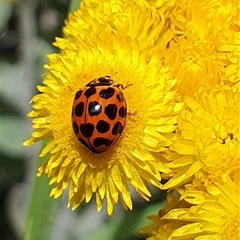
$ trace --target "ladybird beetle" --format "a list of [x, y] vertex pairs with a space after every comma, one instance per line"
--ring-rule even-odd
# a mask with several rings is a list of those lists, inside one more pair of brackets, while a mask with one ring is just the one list
[[91, 152], [97, 154], [105, 152], [117, 142], [125, 126], [126, 121], [127, 109], [126, 101], [122, 90], [124, 89], [123, 85], [114, 83], [110, 76], [105, 76], [93, 80], [87, 84], [84, 88], [77, 91], [73, 102], [72, 113], [72, 124], [73, 130], [79, 142]]

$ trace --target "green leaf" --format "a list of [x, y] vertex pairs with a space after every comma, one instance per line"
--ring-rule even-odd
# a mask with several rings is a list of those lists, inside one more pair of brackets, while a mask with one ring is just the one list
[[72, 13], [79, 8], [81, 1], [82, 0], [72, 0], [70, 4], [69, 11], [69, 13]]
[[[50, 187], [48, 183], [49, 181], [48, 177], [45, 175], [41, 177], [35, 177], [35, 181], [33, 185], [32, 190], [28, 213], [26, 221], [26, 225], [25, 229], [26, 229], [23, 240], [44, 240], [51, 239], [52, 232], [53, 228], [53, 224], [55, 216], [56, 211], [58, 206], [59, 200], [54, 199], [49, 196], [50, 192]], [[41, 165], [45, 158], [40, 158], [38, 164]]]

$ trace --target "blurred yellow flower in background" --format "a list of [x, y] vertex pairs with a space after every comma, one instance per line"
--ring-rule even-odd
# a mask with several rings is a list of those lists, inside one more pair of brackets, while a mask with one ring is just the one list
[[172, 41], [169, 45], [169, 48], [164, 49], [164, 62], [166, 66], [172, 66], [173, 70], [173, 76], [176, 77], [179, 86], [178, 91], [181, 96], [181, 100], [186, 95], [193, 97], [196, 92], [202, 87], [213, 86], [220, 83], [220, 79], [223, 73], [223, 67], [219, 66], [215, 53], [212, 47], [207, 43], [203, 43], [200, 41], [193, 38], [186, 38], [186, 36], [180, 36], [177, 40], [177, 42]]
[[[139, 1], [139, 5], [133, 1], [105, 1], [103, 4], [97, 1], [83, 1], [80, 10], [71, 15], [64, 29], [65, 38], [58, 38], [54, 45], [61, 49], [61, 53], [48, 55], [49, 63], [45, 67], [50, 71], [44, 75], [43, 86], [37, 86], [40, 93], [33, 97], [31, 102], [33, 110], [27, 115], [32, 118], [34, 131], [31, 138], [23, 144], [28, 145], [48, 138], [46, 145], [40, 154], [41, 158], [49, 153], [49, 159], [39, 168], [38, 175], [46, 174], [51, 178], [50, 183], [54, 185], [50, 195], [55, 198], [59, 197], [68, 186], [69, 188], [69, 204], [74, 210], [82, 201], [89, 202], [95, 193], [97, 210], [101, 210], [104, 200], [106, 200], [108, 215], [113, 215], [114, 206], [120, 199], [125, 210], [132, 209], [132, 203], [129, 184], [147, 201], [151, 195], [147, 187], [147, 183], [160, 187], [161, 173], [170, 173], [169, 169], [164, 166], [156, 153], [166, 149], [174, 138], [178, 114], [182, 107], [182, 103], [177, 101], [177, 85], [170, 68], [162, 66], [160, 57], [161, 48], [154, 47], [154, 39], [159, 39], [161, 29], [157, 29], [157, 23], [162, 19], [156, 9], [152, 8], [144, 1]], [[108, 151], [97, 155], [89, 152], [79, 143], [72, 129], [71, 118], [72, 105], [75, 93], [91, 80], [107, 75], [112, 76], [116, 82], [125, 85], [132, 84], [132, 86], [124, 90], [129, 112], [125, 129], [119, 141]]]
[[200, 1], [195, 0], [191, 1], [185, 1], [181, 0], [176, 2], [176, 6], [170, 14], [169, 27], [171, 34], [173, 33], [172, 40], [169, 44], [169, 48], [164, 48], [162, 53], [165, 66], [172, 66], [174, 74], [179, 84], [179, 92], [183, 99], [185, 95], [193, 97], [200, 87], [205, 87], [212, 86], [223, 83], [232, 86], [240, 82], [240, 71], [239, 64], [240, 54], [239, 50], [240, 42], [240, 9], [238, 1], [217, 1], [213, 0], [207, 1], [204, 0]]

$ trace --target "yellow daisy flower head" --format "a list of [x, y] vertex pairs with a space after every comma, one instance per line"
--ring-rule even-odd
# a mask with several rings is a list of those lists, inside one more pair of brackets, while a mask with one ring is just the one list
[[239, 49], [240, 43], [240, 25], [239, 28], [238, 32], [228, 29], [223, 31], [221, 37], [219, 41], [219, 52], [217, 55], [218, 60], [224, 67], [224, 71], [222, 77], [221, 75], [221, 79], [225, 85], [234, 86], [235, 84], [235, 86], [239, 85], [240, 81], [240, 53]]
[[146, 217], [153, 223], [140, 229], [139, 233], [150, 236], [145, 240], [168, 240], [173, 231], [177, 229], [185, 224], [185, 221], [180, 220], [172, 221], [167, 219], [163, 219], [163, 217], [171, 211], [175, 209], [182, 208], [186, 207], [185, 208], [190, 206], [190, 204], [183, 200], [179, 200], [179, 195], [176, 191], [175, 193], [169, 193], [167, 196], [167, 202], [164, 208], [159, 211], [158, 215], [153, 215]]
[[215, 240], [238, 240], [240, 236], [240, 182], [233, 182], [227, 174], [223, 174], [221, 178], [211, 177], [210, 176], [212, 184], [207, 187], [206, 191], [194, 190], [187, 190], [183, 193], [182, 198], [194, 206], [188, 208], [176, 209], [171, 211], [162, 218], [174, 221], [185, 221], [185, 224], [174, 231], [172, 233], [168, 239], [172, 239], [179, 240], [177, 239], [195, 240], [199, 239], [204, 240], [214, 239]]
[[172, 170], [173, 175], [167, 183], [163, 187], [163, 189], [168, 189], [188, 181], [198, 173], [209, 174], [220, 176], [224, 173], [228, 173], [233, 180], [240, 163], [240, 145], [239, 141], [240, 135], [239, 125], [240, 95], [238, 88], [223, 86], [219, 86], [214, 88], [201, 89], [194, 99], [189, 97], [185, 98], [186, 107], [180, 112], [178, 120], [177, 137], [170, 146], [170, 152], [165, 155], [169, 161], [164, 165]]
[[[106, 28], [106, 22], [111, 29], [112, 34], [115, 34], [120, 37], [124, 35], [135, 39], [140, 49], [149, 48], [149, 50], [160, 41], [162, 46], [165, 47], [171, 39], [173, 35], [173, 31], [169, 31], [169, 21], [170, 15], [175, 6], [176, 0], [151, 1], [141, 0], [125, 1], [111, 0], [107, 0], [101, 3], [97, 0], [91, 0], [89, 1], [81, 1], [81, 7], [74, 14], [70, 15], [68, 25], [63, 30], [65, 36], [69, 38], [73, 37], [77, 37], [81, 39], [86, 37], [88, 35], [95, 35], [101, 33], [102, 30]], [[63, 45], [64, 48], [68, 48], [68, 46]], [[142, 16], [147, 20], [145, 22]], [[81, 23], [81, 29], [78, 28]], [[151, 51], [148, 55], [152, 55]], [[96, 27], [96, 21], [98, 22]], [[168, 34], [164, 33], [168, 32]]]
[[197, 41], [193, 38], [186, 38], [186, 36], [179, 36], [176, 42], [172, 41], [169, 45], [169, 48], [163, 49], [164, 61], [165, 66], [172, 66], [173, 70], [173, 74], [176, 78], [179, 86], [178, 90], [183, 100], [185, 95], [193, 97], [196, 92], [202, 87], [213, 86], [220, 83], [220, 79], [223, 73], [223, 67], [219, 66], [216, 56], [216, 51], [212, 48], [210, 44]]
[[211, 22], [209, 25], [213, 27], [215, 31], [219, 31], [220, 32], [224, 29], [231, 29], [235, 31], [239, 31], [238, 27], [240, 26], [239, 17], [240, 9], [239, 2], [236, 0], [224, 1], [225, 0], [216, 1], [212, 0], [208, 1], [206, 0], [202, 0], [200, 1], [195, 1], [195, 4], [199, 4], [199, 6], [203, 12], [205, 11], [206, 20], [211, 20]]
[[[95, 194], [97, 210], [101, 210], [104, 200], [106, 200], [108, 215], [112, 215], [115, 203], [121, 201], [125, 209], [132, 209], [132, 202], [130, 192], [130, 184], [147, 201], [151, 195], [147, 187], [147, 182], [160, 188], [161, 173], [169, 173], [169, 169], [165, 168], [155, 153], [168, 146], [174, 137], [174, 131], [176, 127], [177, 116], [183, 104], [176, 102], [176, 81], [172, 77], [171, 70], [161, 65], [157, 54], [162, 49], [152, 48], [153, 54], [149, 55], [149, 48], [140, 48], [138, 40], [138, 33], [126, 28], [125, 32], [118, 32], [108, 21], [104, 14], [98, 15], [100, 3], [93, 8], [87, 9], [82, 4], [79, 11], [70, 16], [65, 28], [66, 38], [58, 38], [55, 45], [61, 49], [61, 53], [48, 55], [49, 63], [46, 67], [49, 71], [44, 76], [43, 85], [38, 87], [40, 93], [33, 97], [31, 102], [33, 110], [27, 115], [32, 118], [34, 131], [31, 137], [23, 145], [29, 145], [47, 138], [47, 143], [40, 154], [40, 158], [49, 154], [48, 160], [39, 168], [38, 175], [46, 174], [51, 178], [50, 183], [54, 185], [50, 195], [55, 198], [59, 197], [68, 186], [69, 188], [69, 204], [74, 210], [82, 201], [89, 202]], [[86, 149], [79, 141], [74, 132], [82, 131], [79, 125], [72, 127], [72, 111], [74, 98], [76, 99], [78, 94], [90, 81], [104, 76], [108, 79], [112, 79], [115, 83], [127, 87], [121, 91], [125, 97], [127, 108], [125, 128], [117, 142], [108, 150], [99, 154], [94, 154]], [[124, 10], [127, 4], [134, 6], [134, 2], [123, 1], [116, 8], [103, 4], [113, 15], [109, 22], [120, 22], [122, 18], [132, 21], [135, 13], [130, 11], [128, 15]], [[142, 12], [136, 27], [147, 30], [153, 20], [148, 18], [149, 11]], [[83, 13], [87, 11], [90, 13], [84, 19], [89, 22], [89, 30], [95, 26], [95, 30], [86, 35], [82, 21]], [[152, 29], [151, 37], [157, 38], [159, 32]], [[74, 107], [73, 114], [78, 116], [78, 110]], [[89, 117], [89, 110], [85, 110], [85, 117]], [[86, 140], [90, 143], [90, 139], [94, 135], [89, 135]], [[95, 134], [101, 134], [96, 132], [96, 126], [94, 125]], [[92, 18], [96, 12], [97, 18]], [[95, 34], [98, 28], [102, 30]], [[102, 119], [94, 118], [96, 122]], [[108, 120], [112, 127], [112, 120]], [[87, 0], [85, 4], [92, 2]], [[142, 39], [144, 35], [140, 32]], [[147, 33], [145, 37], [148, 42]], [[116, 18], [113, 17], [116, 12]]]
[[180, 83], [179, 93], [183, 96], [187, 94], [191, 96], [202, 86], [213, 85], [222, 81], [226, 84], [232, 86], [240, 81], [240, 72], [239, 63], [240, 55], [239, 51], [240, 39], [240, 26], [239, 17], [240, 9], [238, 1], [227, 1], [203, 0], [199, 1], [195, 0], [189, 1], [177, 1], [176, 7], [171, 16], [171, 25], [174, 30], [175, 34], [174, 38], [175, 42], [171, 42], [172, 46], [167, 51], [166, 55], [170, 62], [175, 67], [177, 76]]
[[178, 34], [186, 35], [188, 37], [193, 37], [202, 41], [203, 42], [209, 41], [214, 45], [218, 44], [218, 39], [221, 35], [224, 30], [230, 29], [236, 32], [239, 32], [239, 15], [240, 9], [239, 4], [237, 0], [228, 1], [202, 0], [191, 0], [189, 1], [181, 0], [176, 2], [176, 9], [172, 12], [171, 16], [171, 20]]

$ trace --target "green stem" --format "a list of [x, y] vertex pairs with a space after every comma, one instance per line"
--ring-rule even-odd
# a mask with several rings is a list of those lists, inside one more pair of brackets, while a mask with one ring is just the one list
[[[58, 206], [59, 200], [54, 199], [49, 196], [51, 188], [48, 183], [50, 179], [45, 175], [41, 177], [36, 177], [32, 189], [31, 196], [26, 223], [25, 233], [23, 239], [26, 240], [36, 240], [51, 239], [52, 230], [53, 226], [53, 221], [56, 210]], [[41, 165], [44, 159], [39, 159], [38, 165]]]

